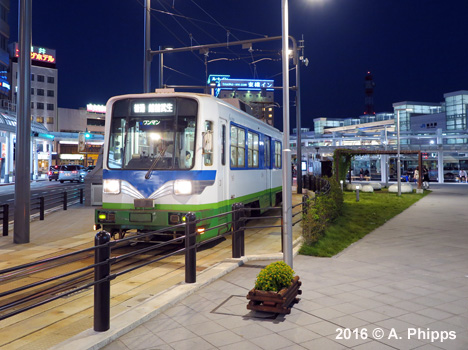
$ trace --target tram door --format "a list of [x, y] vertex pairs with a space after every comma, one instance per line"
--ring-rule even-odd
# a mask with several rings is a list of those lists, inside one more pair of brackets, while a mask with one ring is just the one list
[[[220, 118], [219, 121], [219, 137], [220, 143], [219, 147], [220, 153], [220, 158], [217, 163], [219, 164], [218, 172], [218, 184], [217, 182], [218, 190], [218, 203], [227, 203], [229, 200], [229, 195], [230, 191], [229, 186], [229, 169], [230, 165], [229, 150], [229, 138], [228, 140], [229, 131], [227, 127], [227, 120]], [[226, 216], [219, 217], [219, 224], [223, 223], [228, 221]], [[232, 209], [228, 208], [227, 210], [229, 211]]]
[[271, 180], [272, 173], [271, 169], [272, 167], [271, 160], [272, 162], [271, 151], [271, 138], [267, 136], [263, 136], [265, 137], [264, 142], [264, 168], [265, 184], [266, 192], [268, 195], [269, 199], [268, 206], [273, 206], [275, 205], [274, 200], [271, 195], [271, 184], [272, 178]]

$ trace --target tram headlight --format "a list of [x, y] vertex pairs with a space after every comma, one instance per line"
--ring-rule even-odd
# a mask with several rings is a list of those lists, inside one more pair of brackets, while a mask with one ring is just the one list
[[174, 194], [177, 195], [188, 195], [192, 194], [192, 182], [189, 180], [175, 180], [174, 185]]
[[112, 179], [104, 179], [103, 182], [103, 192], [107, 194], [119, 194], [120, 192], [120, 180]]

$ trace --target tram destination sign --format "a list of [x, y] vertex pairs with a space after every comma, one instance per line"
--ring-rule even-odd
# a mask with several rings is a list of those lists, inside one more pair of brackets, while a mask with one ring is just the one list
[[132, 113], [135, 115], [147, 115], [151, 114], [152, 115], [156, 114], [161, 115], [170, 115], [174, 113], [174, 103], [170, 101], [147, 101], [137, 100], [132, 105]]

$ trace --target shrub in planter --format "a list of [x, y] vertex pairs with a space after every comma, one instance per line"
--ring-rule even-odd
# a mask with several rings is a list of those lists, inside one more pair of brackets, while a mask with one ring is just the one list
[[284, 288], [290, 287], [294, 276], [294, 270], [283, 261], [279, 261], [270, 264], [261, 270], [257, 277], [255, 285], [255, 289], [259, 290], [268, 291], [275, 291], [277, 292]]
[[256, 279], [255, 288], [248, 292], [247, 299], [250, 300], [247, 306], [247, 309], [258, 311], [264, 311], [269, 312], [289, 314], [293, 304], [299, 302], [297, 295], [302, 293], [300, 289], [301, 283], [298, 276], [294, 276], [294, 271], [287, 264], [281, 261], [270, 264], [261, 270]]

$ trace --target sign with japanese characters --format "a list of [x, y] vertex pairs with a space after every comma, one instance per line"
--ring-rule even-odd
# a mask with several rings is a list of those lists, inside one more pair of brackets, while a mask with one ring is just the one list
[[219, 81], [219, 86], [221, 89], [244, 90], [260, 90], [264, 89], [267, 90], [272, 91], [274, 86], [274, 80], [270, 80], [248, 79], [224, 79]]
[[[55, 50], [41, 47], [31, 46], [31, 60], [50, 63], [55, 64], [56, 62], [56, 54]], [[19, 57], [19, 48], [18, 43], [15, 43], [14, 50], [15, 48], [15, 57]]]

